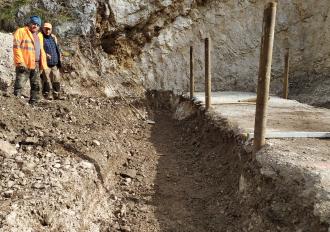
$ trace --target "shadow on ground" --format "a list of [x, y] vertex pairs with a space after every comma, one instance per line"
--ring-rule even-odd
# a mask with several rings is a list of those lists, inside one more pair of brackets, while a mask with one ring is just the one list
[[193, 119], [180, 122], [171, 119], [169, 113], [159, 112], [155, 116], [156, 123], [152, 131], [151, 140], [160, 156], [158, 166], [155, 182], [155, 188], [156, 192], [154, 196], [153, 203], [157, 208], [156, 215], [162, 231], [194, 231], [198, 232], [207, 231], [225, 231], [230, 228], [235, 231], [237, 218], [240, 218], [238, 196], [237, 198], [240, 173], [241, 173], [238, 161], [238, 156], [233, 142], [227, 141], [225, 144], [215, 129], [205, 126], [202, 121], [199, 122]]
[[272, 178], [261, 174], [259, 164], [250, 159], [251, 153], [247, 152], [241, 142], [229, 128], [223, 119], [214, 117], [214, 120], [202, 112], [198, 111], [187, 119], [180, 121], [172, 119], [171, 109], [164, 110], [169, 103], [165, 101], [164, 105], [155, 105], [152, 113], [156, 122], [151, 131], [150, 140], [158, 155], [157, 173], [154, 182], [154, 192], [152, 202], [156, 209], [155, 216], [161, 232], [239, 232], [244, 231], [262, 232], [266, 231], [271, 232], [279, 231], [283, 232], [300, 231], [327, 231], [328, 226], [312, 213], [315, 203], [312, 196], [306, 197], [301, 196], [305, 189], [305, 183], [288, 183], [283, 181], [280, 176]]

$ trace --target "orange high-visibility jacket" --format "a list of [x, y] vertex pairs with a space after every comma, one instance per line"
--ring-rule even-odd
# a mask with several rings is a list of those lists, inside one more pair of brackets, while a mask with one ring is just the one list
[[[14, 60], [15, 66], [17, 66], [21, 65], [26, 67], [29, 69], [35, 69], [35, 52], [34, 39], [32, 34], [28, 27], [24, 27], [17, 29], [15, 33], [14, 34], [13, 46]], [[39, 32], [38, 35], [40, 43], [41, 54], [40, 61], [40, 69], [48, 69], [47, 65], [46, 54], [44, 50], [44, 45], [42, 33]]]

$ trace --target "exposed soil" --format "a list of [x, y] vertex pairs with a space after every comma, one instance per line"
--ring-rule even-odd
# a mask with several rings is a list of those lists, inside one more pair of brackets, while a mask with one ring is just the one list
[[[156, 97], [150, 106], [145, 100], [137, 99], [122, 100], [117, 99], [70, 96], [64, 101], [44, 101], [34, 106], [27, 105], [27, 99], [0, 96], [1, 105], [0, 118], [0, 158], [1, 162], [0, 197], [0, 231], [197, 231], [327, 231], [327, 227], [312, 215], [313, 202], [305, 200], [303, 205], [299, 204], [299, 184], [287, 187], [261, 176], [256, 165], [249, 160], [250, 154], [245, 151], [239, 139], [224, 127], [225, 123], [220, 120], [214, 121], [196, 109], [189, 118], [179, 121], [172, 118], [172, 107], [164, 99]], [[154, 120], [156, 124], [144, 122], [135, 108], [138, 108], [144, 117]]]

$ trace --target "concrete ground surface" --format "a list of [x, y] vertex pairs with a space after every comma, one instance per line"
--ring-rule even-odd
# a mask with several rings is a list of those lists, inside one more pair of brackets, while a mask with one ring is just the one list
[[[318, 108], [292, 100], [288, 100], [275, 96], [271, 96], [269, 101], [267, 125], [267, 132], [283, 131], [284, 132], [290, 131], [291, 132], [295, 131], [300, 132], [330, 132], [330, 109]], [[256, 93], [244, 92], [216, 92], [212, 94], [211, 102], [213, 110], [229, 120], [231, 123], [235, 124], [246, 132], [254, 132], [254, 124], [256, 104], [252, 102], [256, 97]], [[205, 101], [205, 94], [200, 92], [195, 94], [196, 98], [204, 103]]]
[[[304, 187], [298, 195], [302, 196], [314, 198], [314, 215], [318, 216], [324, 221], [329, 223], [330, 219], [330, 138], [282, 138], [280, 139], [267, 139], [267, 144], [261, 151], [257, 153], [257, 159], [262, 167], [261, 169], [263, 174], [274, 179], [279, 179], [284, 183], [303, 183]], [[330, 132], [330, 109], [319, 108], [297, 102], [293, 100], [286, 100], [272, 95], [269, 102], [267, 132], [283, 131], [282, 132], [304, 131], [307, 132]], [[256, 97], [256, 93], [232, 92], [217, 92], [212, 94], [212, 106], [211, 110], [225, 118], [232, 124], [236, 125], [245, 132], [253, 132], [256, 105], [252, 102], [247, 102]], [[195, 95], [198, 101], [205, 103], [204, 93], [196, 93]]]

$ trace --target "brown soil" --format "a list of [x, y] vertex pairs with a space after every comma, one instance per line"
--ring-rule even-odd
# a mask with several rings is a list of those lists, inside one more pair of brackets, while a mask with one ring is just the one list
[[[0, 118], [0, 141], [8, 142], [17, 148], [18, 154], [12, 155], [0, 148], [1, 171], [0, 190], [0, 231], [18, 230], [47, 231], [222, 231], [327, 231], [326, 226], [319, 223], [318, 219], [312, 216], [313, 202], [306, 201], [301, 205], [297, 196], [299, 186], [285, 187], [261, 176], [256, 165], [249, 161], [250, 154], [245, 151], [240, 140], [224, 127], [222, 121], [213, 121], [198, 110], [188, 119], [181, 121], [173, 120], [171, 106], [163, 98], [156, 98], [157, 102], [147, 105], [144, 100], [129, 99], [128, 102], [117, 99], [70, 96], [66, 101], [45, 101], [33, 106], [26, 104], [26, 100], [0, 96], [1, 105]], [[150, 124], [142, 120], [132, 105], [155, 122]], [[242, 184], [242, 174], [245, 178], [244, 189], [238, 187]]]

